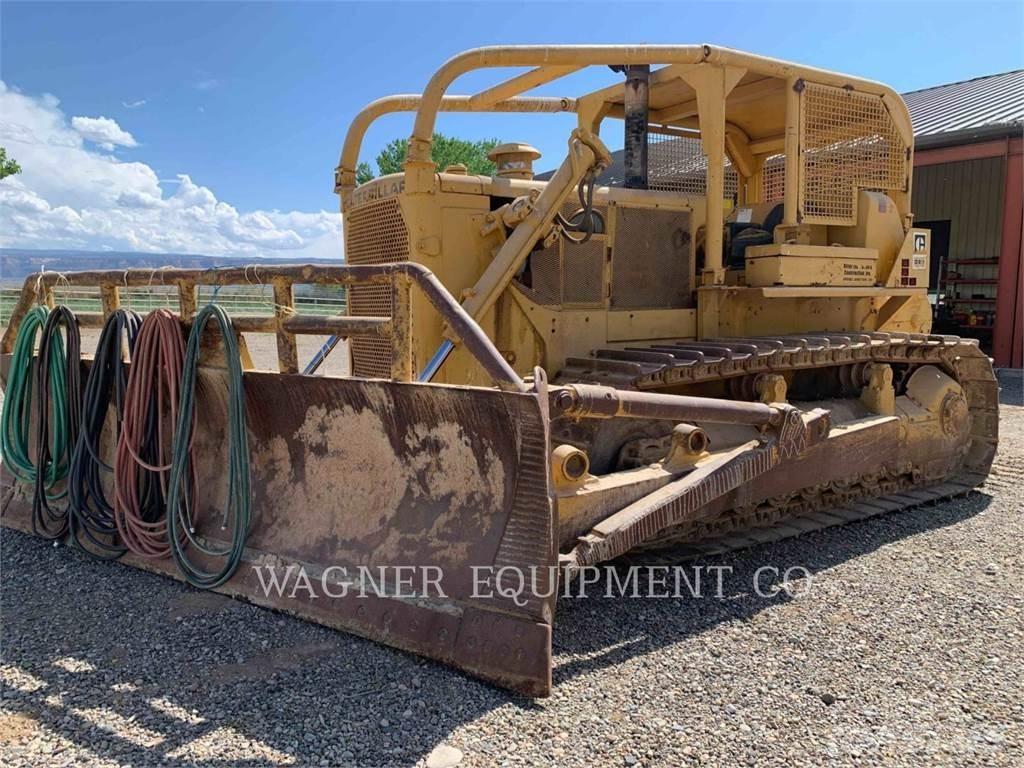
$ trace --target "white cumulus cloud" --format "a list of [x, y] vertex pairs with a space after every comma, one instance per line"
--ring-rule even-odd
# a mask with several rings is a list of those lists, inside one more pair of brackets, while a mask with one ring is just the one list
[[92, 118], [81, 116], [74, 116], [71, 121], [72, 128], [85, 139], [99, 145], [109, 151], [113, 149], [115, 145], [132, 148], [137, 146], [137, 142], [131, 134], [121, 128], [115, 120], [105, 117]]
[[175, 177], [172, 193], [166, 193], [154, 169], [142, 162], [128, 162], [90, 147], [86, 142], [102, 145], [137, 146], [135, 139], [109, 118], [74, 117], [69, 121], [55, 97], [47, 94], [36, 96], [24, 94], [0, 82], [0, 143], [24, 170], [0, 182], [0, 246], [8, 247], [203, 253], [208, 255], [269, 256], [278, 254], [322, 260], [342, 257], [341, 222], [338, 213], [264, 210], [241, 211], [183, 172]]
[[129, 208], [158, 208], [161, 202], [160, 198], [137, 190], [127, 190], [120, 193], [117, 199], [117, 204], [122, 207]]

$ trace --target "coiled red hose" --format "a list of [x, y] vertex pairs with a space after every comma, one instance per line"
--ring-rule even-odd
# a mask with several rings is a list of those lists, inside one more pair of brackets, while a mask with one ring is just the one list
[[[165, 506], [173, 431], [177, 422], [179, 397], [185, 351], [183, 331], [179, 319], [167, 309], [157, 309], [146, 316], [139, 330], [127, 384], [121, 433], [118, 440], [114, 469], [116, 490], [114, 509], [114, 521], [123, 543], [132, 552], [148, 558], [162, 558], [170, 555]], [[196, 477], [191, 473], [185, 481], [196, 495]], [[191, 459], [193, 450], [191, 442], [188, 448]]]

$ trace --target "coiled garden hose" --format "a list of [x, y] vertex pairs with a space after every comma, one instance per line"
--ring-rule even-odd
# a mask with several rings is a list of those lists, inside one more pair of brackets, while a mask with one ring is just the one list
[[51, 494], [58, 482], [68, 474], [81, 420], [81, 370], [80, 335], [77, 318], [69, 308], [63, 305], [57, 307], [48, 314], [40, 336], [38, 363], [36, 369], [37, 409], [35, 493], [33, 497], [32, 530], [38, 536], [48, 539], [60, 539], [68, 530], [70, 504], [55, 509], [51, 504], [63, 500], [68, 494], [67, 487]]
[[[250, 494], [249, 453], [246, 430], [245, 399], [241, 364], [236, 337], [228, 314], [219, 306], [210, 303], [199, 311], [193, 324], [186, 353], [177, 424], [175, 429], [167, 505], [168, 541], [176, 563], [185, 579], [198, 588], [211, 589], [224, 584], [234, 573], [241, 562], [250, 522]], [[189, 493], [193, 461], [191, 449], [195, 420], [194, 401], [201, 336], [211, 319], [217, 323], [223, 341], [228, 374], [228, 502], [221, 521], [221, 531], [230, 531], [230, 542], [220, 547], [207, 537], [199, 535], [194, 510], [198, 508], [197, 495]], [[208, 571], [190, 557], [187, 546], [193, 547], [207, 558], [223, 558], [223, 565], [217, 570]]]
[[68, 486], [71, 513], [70, 524], [72, 539], [83, 550], [101, 559], [113, 559], [124, 553], [125, 549], [120, 543], [112, 505], [108, 500], [103, 484], [104, 474], [111, 475], [114, 469], [100, 457], [102, 439], [112, 399], [114, 403], [115, 437], [120, 434], [126, 395], [128, 372], [124, 352], [132, 355], [142, 319], [136, 312], [119, 308], [109, 315], [102, 329], [84, 391], [82, 406], [82, 419], [69, 473]]
[[[35, 486], [36, 468], [31, 452], [29, 435], [32, 411], [32, 397], [34, 380], [32, 365], [37, 337], [46, 323], [49, 313], [47, 307], [37, 306], [29, 310], [20, 323], [11, 358], [2, 414], [0, 418], [0, 446], [3, 462], [17, 481]], [[60, 344], [49, 347], [53, 356], [51, 370], [55, 376], [64, 369]], [[59, 412], [67, 410], [62, 388], [51, 387], [51, 391], [59, 392], [60, 397], [53, 397], [53, 406]], [[52, 476], [54, 466], [47, 468], [51, 485], [61, 478]], [[60, 446], [54, 446], [58, 453]]]
[[165, 503], [173, 429], [178, 417], [178, 404], [185, 349], [182, 325], [177, 316], [165, 309], [157, 309], [147, 315], [139, 328], [126, 388], [123, 413], [114, 466], [115, 486], [114, 523], [124, 547], [143, 557], [158, 558], [169, 556]]

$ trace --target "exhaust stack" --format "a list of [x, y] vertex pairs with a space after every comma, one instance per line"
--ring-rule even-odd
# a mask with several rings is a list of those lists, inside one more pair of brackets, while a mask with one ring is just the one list
[[626, 77], [624, 103], [625, 142], [624, 146], [625, 188], [640, 189], [648, 189], [648, 145], [647, 140], [649, 112], [649, 87], [650, 65], [628, 65], [623, 68]]

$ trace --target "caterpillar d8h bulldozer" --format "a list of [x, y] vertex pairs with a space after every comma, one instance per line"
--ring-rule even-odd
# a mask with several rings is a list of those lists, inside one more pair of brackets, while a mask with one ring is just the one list
[[[435, 73], [422, 94], [385, 97], [366, 106], [349, 129], [334, 180], [344, 219], [345, 265], [162, 272], [158, 279], [179, 289], [178, 316], [186, 327], [196, 314], [195, 286], [264, 281], [274, 285], [274, 317], [233, 317], [235, 331], [277, 333], [279, 371], [244, 371], [252, 514], [237, 571], [217, 589], [431, 657], [532, 696], [549, 693], [556, 588], [585, 569], [651, 547], [687, 552], [751, 544], [963, 493], [985, 479], [996, 448], [998, 390], [990, 362], [974, 341], [930, 334], [929, 231], [914, 227], [911, 203], [913, 136], [906, 106], [894, 91], [880, 83], [708, 45], [487, 47], [458, 54]], [[574, 114], [565, 157], [548, 179], [533, 176], [539, 153], [526, 143], [496, 147], [494, 177], [471, 175], [461, 166], [438, 168], [430, 158], [435, 121], [440, 111], [530, 114], [546, 134]], [[199, 489], [221, 489], [228, 383], [222, 359], [210, 354], [198, 369], [193, 465]], [[357, 185], [356, 169], [365, 132], [376, 118], [395, 111], [415, 113], [404, 171]], [[300, 371], [294, 338], [299, 332], [350, 338], [351, 376], [327, 378]], [[292, 311], [292, 287], [303, 282], [347, 285], [349, 315], [311, 318]], [[149, 270], [66, 275], [72, 284], [101, 287], [105, 313], [77, 319], [98, 326], [117, 308], [119, 286], [153, 284]], [[565, 98], [523, 95], [587, 67], [601, 67], [610, 84], [595, 92]], [[33, 303], [52, 303], [54, 275], [30, 277], [3, 346], [9, 353], [18, 324]], [[458, 76], [484, 68], [521, 68], [516, 74], [470, 96], [447, 93]], [[28, 492], [16, 484], [6, 498], [5, 522], [28, 528]], [[431, 569], [433, 588], [403, 595], [403, 568]], [[125, 561], [174, 575], [173, 562], [128, 551]], [[211, 490], [198, 505], [216, 519], [228, 501]], [[615, 160], [600, 136], [610, 131], [625, 139], [621, 160]], [[362, 595], [368, 569], [376, 569], [384, 588]], [[286, 588], [267, 591], [266, 568], [278, 568]], [[296, 565], [313, 575], [301, 590]]]

